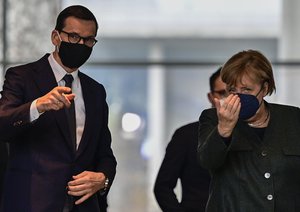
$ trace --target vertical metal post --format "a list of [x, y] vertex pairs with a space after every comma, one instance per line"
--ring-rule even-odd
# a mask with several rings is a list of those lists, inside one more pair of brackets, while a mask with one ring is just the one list
[[[166, 118], [165, 109], [165, 93], [166, 93], [165, 89], [166, 71], [164, 66], [158, 65], [151, 65], [148, 69], [148, 107], [147, 111], [148, 115], [148, 132], [147, 139], [149, 151], [148, 168], [148, 181], [147, 194], [151, 194], [153, 187], [152, 183], [155, 181], [156, 175], [161, 162], [164, 155], [165, 138], [165, 134], [164, 129], [166, 128], [165, 123], [165, 116]], [[162, 61], [165, 55], [162, 47], [160, 43], [153, 43], [150, 48], [149, 55], [150, 61]], [[152, 211], [153, 208], [158, 206], [157, 205], [153, 195], [148, 195], [148, 203], [146, 211]]]

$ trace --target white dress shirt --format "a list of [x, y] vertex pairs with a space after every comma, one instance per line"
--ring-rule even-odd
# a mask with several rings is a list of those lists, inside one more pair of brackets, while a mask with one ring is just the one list
[[[78, 76], [78, 70], [75, 71], [71, 73], [74, 79], [73, 83], [72, 84], [72, 91], [75, 95], [74, 101], [75, 103], [76, 125], [76, 148], [78, 148], [83, 133], [85, 121], [85, 107], [83, 98], [81, 85], [80, 80]], [[48, 60], [51, 67], [55, 77], [58, 86], [65, 86], [65, 82], [63, 78], [67, 72], [58, 64], [54, 58], [53, 53], [48, 57]], [[39, 118], [40, 114], [37, 109], [36, 104], [37, 99], [32, 102], [30, 109], [30, 120], [31, 122]]]

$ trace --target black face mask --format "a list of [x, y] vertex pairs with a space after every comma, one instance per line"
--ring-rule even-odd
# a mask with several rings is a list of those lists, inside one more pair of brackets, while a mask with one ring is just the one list
[[64, 66], [68, 67], [69, 68], [78, 68], [84, 64], [88, 59], [90, 56], [92, 51], [92, 47], [89, 47], [83, 44], [69, 43], [70, 42], [61, 41], [58, 54]]

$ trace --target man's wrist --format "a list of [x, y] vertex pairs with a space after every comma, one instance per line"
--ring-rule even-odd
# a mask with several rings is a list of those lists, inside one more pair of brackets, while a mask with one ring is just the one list
[[109, 178], [106, 178], [104, 183], [104, 187], [101, 189], [100, 189], [99, 193], [100, 191], [100, 195], [104, 195], [107, 191], [109, 187]]

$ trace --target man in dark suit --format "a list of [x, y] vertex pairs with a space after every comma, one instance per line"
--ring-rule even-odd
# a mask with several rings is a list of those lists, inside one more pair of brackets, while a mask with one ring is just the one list
[[[199, 122], [194, 122], [178, 128], [174, 134], [166, 149], [166, 153], [157, 176], [154, 188], [154, 193], [157, 201], [163, 212], [204, 212], [208, 197], [208, 193], [210, 178], [208, 171], [202, 168], [198, 165], [196, 157], [198, 141], [198, 132]], [[208, 99], [214, 107], [214, 98], [222, 99], [226, 94], [226, 85], [221, 81], [220, 74], [221, 67], [216, 72], [211, 75], [210, 80], [210, 91], [208, 94]], [[180, 179], [182, 190], [182, 197], [180, 202], [175, 194], [174, 189], [176, 186], [178, 179]]]
[[105, 195], [112, 183], [116, 170], [116, 161], [111, 148], [111, 136], [108, 127], [108, 106], [106, 102], [106, 94], [103, 86], [77, 69], [84, 64], [89, 57], [95, 44], [98, 26], [96, 19], [90, 10], [82, 6], [77, 5], [68, 7], [61, 12], [57, 18], [56, 26], [51, 35], [51, 40], [56, 49], [53, 53], [47, 54], [37, 61], [32, 63], [11, 68], [7, 70], [3, 87], [2, 96], [0, 100], [0, 141], [9, 142], [10, 148], [9, 160], [4, 187], [4, 194], [1, 211], [6, 212], [45, 212], [74, 211], [78, 212], [85, 211], [100, 212], [97, 195]]

